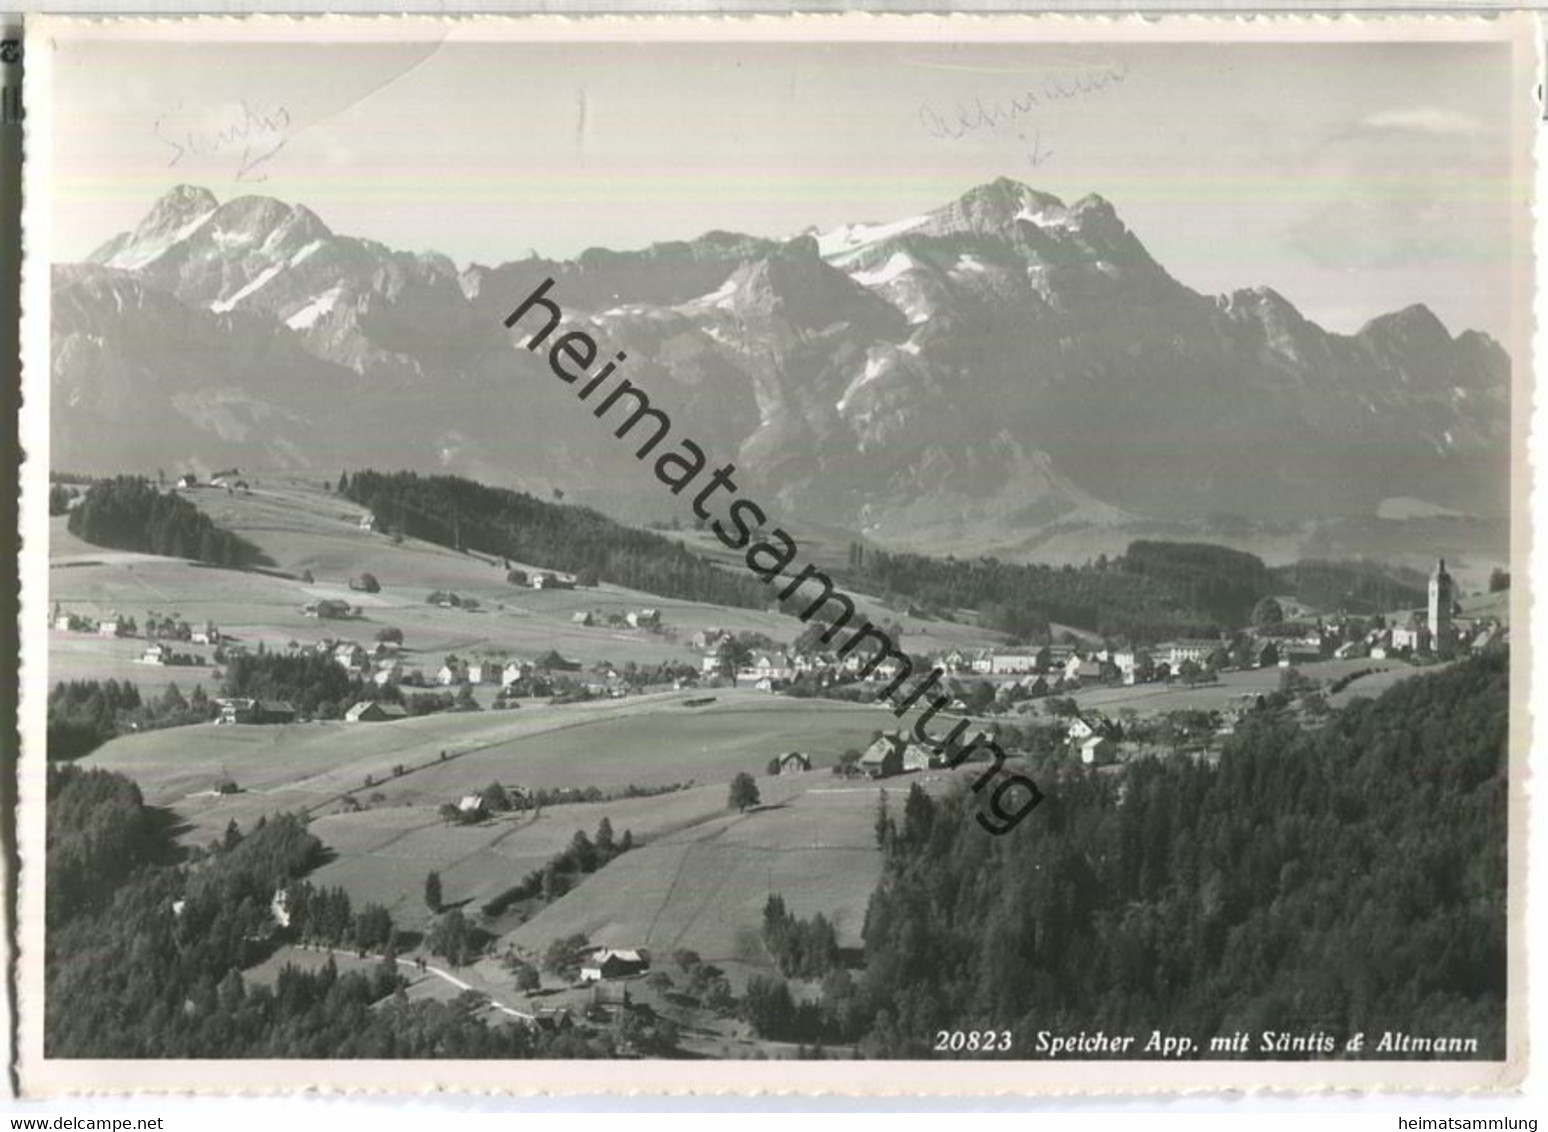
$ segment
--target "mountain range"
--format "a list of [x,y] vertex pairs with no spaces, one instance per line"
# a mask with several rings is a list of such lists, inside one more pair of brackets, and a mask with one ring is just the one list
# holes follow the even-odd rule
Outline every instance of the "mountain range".
[[1499,553],[1505,540],[1510,462],[1510,360],[1498,342],[1473,330],[1454,335],[1422,304],[1376,316],[1351,336],[1326,332],[1267,286],[1207,297],[1173,278],[1101,196],[1065,201],[1002,178],[920,216],[775,239],[721,232],[632,251],[591,249],[570,260],[530,259],[461,270],[449,259],[337,233],[305,206],[254,195],[221,202],[206,189],[181,185],[157,201],[135,229],[115,236],[82,262],[53,268],[53,466],[82,473],[219,467],[441,469],[544,494],[553,490],[635,521],[680,514],[674,501],[501,321],[545,277],[567,313],[581,319],[606,352],[627,351],[630,377],[718,462],[732,459],[770,512],[889,545],[1055,559],[1120,549],[1131,536],[1196,535],[1282,557],[1311,554]]

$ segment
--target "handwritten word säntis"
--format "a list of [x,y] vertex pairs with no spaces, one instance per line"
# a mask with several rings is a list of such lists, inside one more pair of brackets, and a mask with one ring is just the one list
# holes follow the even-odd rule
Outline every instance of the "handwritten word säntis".
[[291,114],[285,106],[277,106],[266,112],[255,110],[244,98],[235,113],[215,127],[178,124],[175,115],[162,115],[154,120],[153,131],[158,139],[173,152],[167,167],[175,167],[186,158],[230,152],[238,155],[236,181],[262,181],[266,175],[253,175],[258,168],[277,154],[286,144],[285,132],[291,124]]
[[1088,96],[1123,82],[1129,73],[1126,63],[1088,69],[1065,75],[1051,76],[1011,97],[997,100],[976,96],[969,102],[958,102],[949,114],[928,104],[920,105],[919,116],[922,124],[932,136],[945,139],[957,139],[978,131],[1010,125],[1044,107]]

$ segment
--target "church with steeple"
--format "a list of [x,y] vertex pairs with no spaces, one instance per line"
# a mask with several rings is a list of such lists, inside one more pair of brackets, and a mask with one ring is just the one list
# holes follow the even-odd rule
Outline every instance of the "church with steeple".
[[1437,655],[1447,655],[1451,652],[1455,637],[1452,619],[1456,593],[1453,581],[1446,569],[1444,558],[1440,558],[1428,584],[1428,610],[1427,627],[1429,631],[1431,647]]

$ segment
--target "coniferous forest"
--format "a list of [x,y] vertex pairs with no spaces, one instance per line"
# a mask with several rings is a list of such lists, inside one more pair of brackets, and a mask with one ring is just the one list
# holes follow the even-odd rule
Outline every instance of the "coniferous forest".
[[93,482],[78,506],[69,512],[68,530],[79,538],[99,546],[191,559],[213,565],[242,566],[267,564],[256,546],[230,531],[220,529],[192,503],[173,492],[163,491],[142,477],[123,476]]
[[362,471],[341,480],[340,489],[348,498],[371,509],[380,529],[459,549],[477,551],[670,597],[749,608],[765,608],[772,601],[769,589],[747,573],[723,570],[663,535],[624,526],[588,508],[544,502],[524,493],[488,487],[460,477]]
[[869,551],[852,556],[850,581],[858,588],[918,601],[938,611],[995,610],[1001,623],[991,625],[1019,635],[1015,623],[1058,622],[1141,643],[1152,643],[1173,636],[1211,637],[1246,624],[1256,603],[1266,595],[1291,594],[1321,608],[1367,615],[1424,602],[1423,581],[1403,580],[1375,563],[1307,562],[1271,570],[1254,555],[1211,544],[1135,540],[1119,558],[1102,556],[1083,566],[1003,562],[994,558],[952,559],[897,552]]
[[940,1029],[1014,1029],[1021,1058],[1038,1030],[1149,1034],[1155,1027],[1203,1040],[1235,1031],[1356,1032],[1475,1037],[1480,1057],[1499,1059],[1505,1052],[1508,656],[1503,651],[1405,681],[1375,700],[1356,700],[1318,730],[1306,730],[1276,711],[1248,717],[1215,766],[1176,758],[1135,762],[1119,777],[1076,768],[1046,785],[1047,801],[1009,837],[989,837],[971,821],[972,803],[910,798],[910,816],[890,839],[885,875],[868,911],[863,995],[870,1022],[861,1048],[872,1057],[928,1056],[932,1036]]
[[601,1056],[609,1051],[580,1039],[482,1021],[480,1001],[410,1001],[400,993],[404,981],[390,954],[370,972],[340,973],[331,960],[314,972],[287,967],[272,985],[249,984],[240,971],[263,958],[274,944],[270,904],[279,889],[292,893],[293,922],[302,938],[327,946],[379,948],[394,935],[390,920],[379,906],[353,911],[341,890],[313,890],[300,878],[322,860],[323,846],[297,815],[278,815],[260,822],[244,836],[235,828],[195,859],[179,863],[165,813],[145,805],[135,784],[111,772],[58,764],[48,771],[46,1047],[52,1057],[191,1058],[276,1057],[327,1058],[493,1058]]

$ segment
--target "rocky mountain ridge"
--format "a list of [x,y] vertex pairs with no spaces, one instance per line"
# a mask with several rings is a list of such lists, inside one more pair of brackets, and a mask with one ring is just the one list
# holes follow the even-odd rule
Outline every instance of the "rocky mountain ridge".
[[1454,336],[1423,305],[1376,316],[1352,336],[1325,332],[1267,286],[1204,297],[1171,277],[1101,196],[1071,203],[1002,178],[921,216],[775,240],[721,232],[629,252],[594,249],[566,262],[536,258],[460,271],[445,255],[408,253],[334,231],[307,207],[253,195],[220,203],[208,190],[183,185],[157,201],[135,230],[115,237],[80,264],[55,268],[53,462],[75,472],[230,464],[444,468],[535,491],[553,488],[629,517],[671,515],[673,502],[501,322],[542,279],[608,351],[626,350],[630,377],[718,459],[733,459],[775,509],[889,544],[1036,553],[1142,530],[1240,526],[1291,531],[1374,518],[1385,500],[1402,497],[1497,524],[1507,512],[1510,362],[1497,342],[1472,330]]

